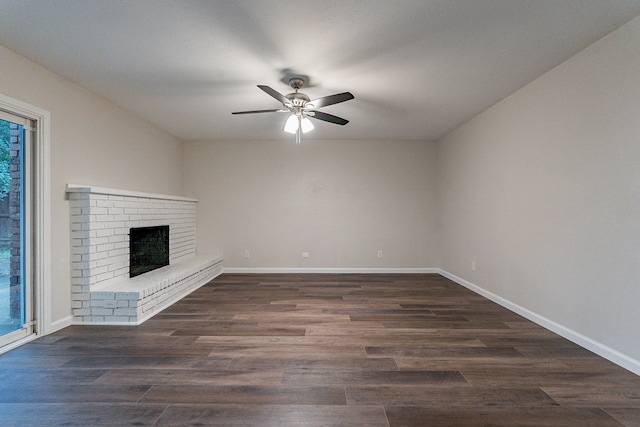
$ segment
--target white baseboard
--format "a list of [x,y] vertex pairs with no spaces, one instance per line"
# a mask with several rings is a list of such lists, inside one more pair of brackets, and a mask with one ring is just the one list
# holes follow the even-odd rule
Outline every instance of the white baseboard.
[[47,330],[48,330],[48,333],[52,333],[72,325],[73,323],[73,318],[71,315],[66,317],[52,322]]
[[634,359],[620,352],[549,319],[527,309],[480,287],[442,269],[438,269],[439,274],[498,304],[569,340],[586,349],[591,351],[608,360],[640,376],[640,361]]
[[36,334],[32,334],[28,336],[1,347],[0,348],[0,355],[10,351],[23,345],[35,340],[41,336]]
[[307,273],[340,274],[439,274],[440,270],[436,268],[224,268],[222,273],[235,274],[303,274]]

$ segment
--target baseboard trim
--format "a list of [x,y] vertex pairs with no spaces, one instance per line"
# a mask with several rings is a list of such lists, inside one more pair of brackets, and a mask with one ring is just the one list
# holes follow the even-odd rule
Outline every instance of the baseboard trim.
[[618,351],[540,315],[493,293],[483,288],[444,270],[438,269],[439,274],[492,301],[563,337],[588,350],[630,371],[637,375],[640,375],[640,361],[632,358]]
[[32,334],[28,336],[13,342],[2,347],[0,347],[0,355],[10,351],[30,342],[35,340],[41,337],[43,335],[34,334]]
[[73,317],[71,316],[67,316],[67,317],[54,321],[50,324],[50,328],[48,329],[48,333],[52,333],[72,325],[73,323]]
[[328,274],[439,274],[440,270],[437,268],[224,268],[222,273],[237,274],[300,274],[311,273],[315,274],[319,273]]

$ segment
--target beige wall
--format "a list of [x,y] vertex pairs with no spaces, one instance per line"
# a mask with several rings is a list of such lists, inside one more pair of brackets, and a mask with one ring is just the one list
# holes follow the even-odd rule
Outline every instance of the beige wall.
[[[185,188],[188,196],[199,198],[198,215],[198,251],[207,253],[224,252],[225,268],[422,268],[438,266],[435,224],[435,144],[430,142],[374,141],[304,141],[297,147],[292,137],[281,141],[266,141],[192,142],[185,146]],[[251,251],[251,258],[244,259],[244,250]],[[310,258],[302,259],[301,252],[310,252]],[[383,250],[383,259],[377,259],[377,250]]]
[[[640,361],[640,285],[640,122],[639,117],[640,19],[636,19],[462,126],[438,143],[397,141],[305,141],[297,147],[292,140],[264,141],[189,142],[184,145],[112,104],[0,47],[0,93],[52,112],[51,145],[53,321],[65,319],[70,313],[69,212],[64,190],[67,182],[198,197],[200,201],[198,209],[198,250],[205,253],[224,252],[226,268],[440,268],[580,335]],[[383,250],[383,260],[376,259],[376,251]],[[251,251],[251,258],[243,258],[245,249]],[[302,251],[311,253],[308,259],[301,258]]]
[[[640,361],[640,169],[640,19],[636,19],[478,116],[438,143],[438,175],[439,229],[442,239],[441,268],[582,336]],[[476,272],[471,269],[471,261],[476,261]]]
[[66,183],[89,184],[100,186],[181,195],[183,190],[182,179],[182,148],[178,141],[101,98],[23,58],[0,46],[0,93],[44,110],[51,112],[51,168],[52,240],[53,244],[52,269],[52,322],[56,322],[67,318],[70,314],[70,243],[68,202],[65,193]]

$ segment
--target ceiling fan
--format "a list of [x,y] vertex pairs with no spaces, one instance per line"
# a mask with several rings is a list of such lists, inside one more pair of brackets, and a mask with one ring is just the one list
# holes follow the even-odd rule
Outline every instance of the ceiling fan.
[[259,88],[283,104],[284,108],[278,109],[258,110],[234,112],[231,114],[248,114],[261,113],[280,112],[291,113],[286,121],[284,127],[284,131],[296,134],[296,143],[299,144],[301,139],[301,133],[305,133],[313,129],[313,124],[309,118],[312,118],[340,125],[344,125],[348,123],[346,119],[316,110],[316,109],[354,99],[354,96],[349,92],[340,93],[311,100],[305,93],[298,92],[304,85],[304,79],[297,77],[289,79],[289,85],[295,92],[284,95],[266,85],[258,85]]

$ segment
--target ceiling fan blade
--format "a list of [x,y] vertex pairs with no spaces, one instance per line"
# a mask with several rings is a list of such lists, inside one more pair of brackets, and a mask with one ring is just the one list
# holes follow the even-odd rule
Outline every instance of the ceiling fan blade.
[[319,98],[310,101],[306,104],[311,104],[313,108],[320,108],[326,106],[335,104],[353,99],[355,97],[349,92],[341,93]]
[[280,102],[284,105],[291,105],[291,101],[285,97],[285,96],[268,86],[264,85],[257,85],[259,88]]
[[270,109],[268,110],[256,110],[248,111],[232,112],[232,114],[250,114],[259,113],[278,112],[282,111],[284,110],[276,109]]
[[309,112],[309,117],[328,122],[340,125],[346,125],[349,121],[343,118],[322,112],[313,110]]

